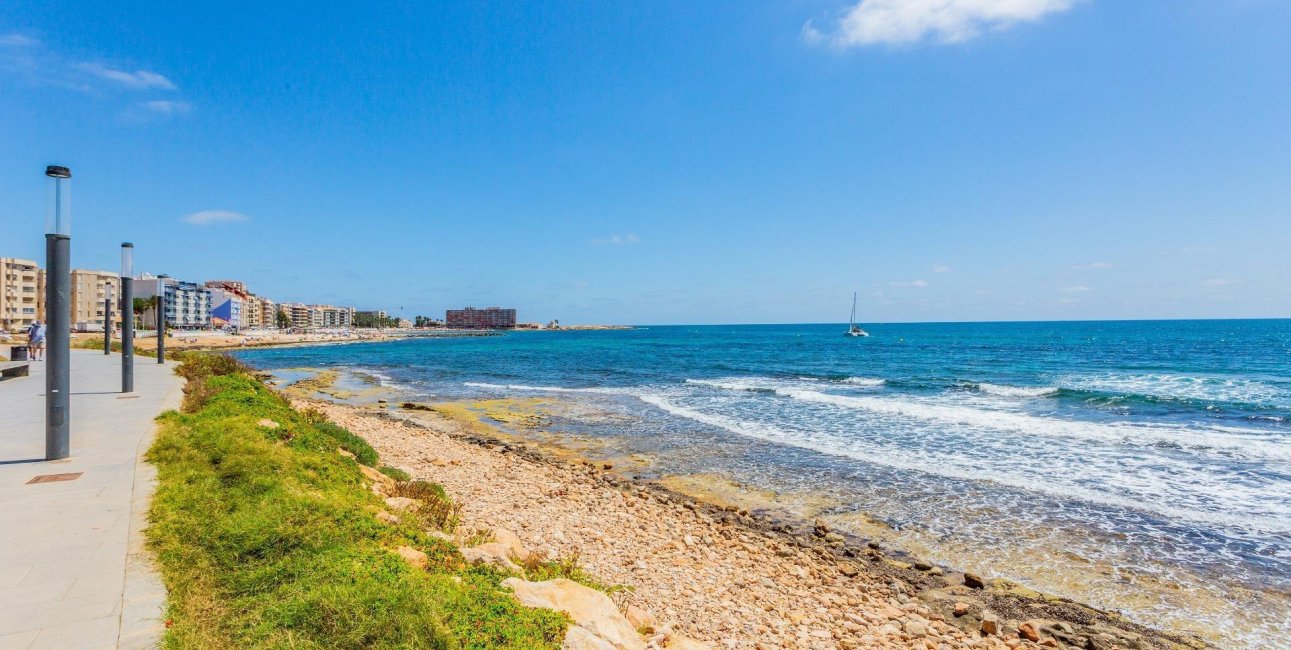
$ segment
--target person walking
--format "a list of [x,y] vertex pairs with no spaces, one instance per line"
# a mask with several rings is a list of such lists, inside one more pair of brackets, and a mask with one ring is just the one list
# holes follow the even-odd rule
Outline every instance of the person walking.
[[41,360],[45,345],[46,327],[41,321],[37,320],[29,328],[27,333],[29,346],[33,360],[37,361]]

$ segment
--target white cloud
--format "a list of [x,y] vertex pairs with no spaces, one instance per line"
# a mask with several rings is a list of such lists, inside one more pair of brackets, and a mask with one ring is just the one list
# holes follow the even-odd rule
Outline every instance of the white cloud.
[[641,242],[641,238],[636,233],[630,233],[622,235],[613,234],[606,238],[592,240],[595,245],[633,245]]
[[191,105],[188,102],[165,100],[155,100],[142,103],[145,108],[152,112],[169,115],[188,113],[191,109]]
[[937,273],[947,273],[952,270],[950,266],[943,264],[939,264],[932,265],[932,270]]
[[1212,278],[1201,281],[1202,287],[1215,288],[1227,286],[1234,284],[1234,281],[1220,278]]
[[1004,29],[1019,23],[1037,21],[1049,14],[1064,11],[1072,7],[1079,0],[860,0],[830,27],[821,32],[810,21],[803,27],[803,35],[807,42],[828,44],[840,48],[879,44],[907,44],[928,41],[951,43],[966,41],[979,35],[984,31]]
[[1093,290],[1090,287],[1081,285],[1075,286],[1063,287],[1060,291],[1066,293],[1088,292]]
[[893,281],[888,283],[889,286],[898,288],[911,287],[923,288],[929,286],[929,282],[921,279],[915,279],[917,280],[905,281]]
[[1094,263],[1072,266],[1073,270],[1104,270],[1114,268],[1115,264],[1107,262],[1092,262]]
[[165,76],[157,73],[145,70],[140,70],[133,72],[118,70],[95,63],[83,63],[76,66],[81,70],[104,79],[118,83],[134,89],[144,89],[155,88],[169,90],[176,90],[177,86]]
[[207,210],[193,213],[184,216],[181,220],[194,225],[208,225],[220,223],[239,222],[249,220],[246,215],[236,212],[224,210]]
[[15,32],[11,33],[0,35],[0,47],[9,47],[18,48],[35,47],[40,45],[40,40]]

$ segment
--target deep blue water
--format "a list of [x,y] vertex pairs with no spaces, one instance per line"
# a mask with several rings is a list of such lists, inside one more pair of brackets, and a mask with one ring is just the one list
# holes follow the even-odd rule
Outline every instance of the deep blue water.
[[[715,474],[788,495],[813,495],[811,516],[834,517],[845,526],[850,514],[869,512],[893,528],[893,540],[950,565],[987,571],[1152,620],[1183,614],[1210,623],[1285,633],[1291,622],[1291,322],[1287,320],[1219,321],[904,324],[870,325],[870,339],[846,338],[840,325],[698,326],[651,327],[628,331],[520,332],[489,338],[438,339],[240,352],[242,359],[262,368],[337,366],[364,370],[419,399],[452,399],[546,394],[570,400],[584,412],[617,417],[567,417],[558,423],[577,434],[605,437],[621,451],[651,455],[653,474]],[[1228,639],[1241,646],[1262,647],[1252,636]]]

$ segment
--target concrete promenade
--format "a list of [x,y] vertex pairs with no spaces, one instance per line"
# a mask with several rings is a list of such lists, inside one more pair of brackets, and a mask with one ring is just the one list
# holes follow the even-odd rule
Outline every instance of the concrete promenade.
[[[33,362],[30,377],[0,380],[0,649],[153,648],[160,636],[165,592],[144,551],[142,533],[156,472],[141,460],[154,435],[154,417],[164,410],[179,407],[182,381],[173,374],[174,361],[159,367],[153,358],[135,357],[135,394],[120,394],[120,356],[73,349],[71,369],[71,458],[62,461],[44,462],[44,362]],[[28,483],[37,476],[81,473],[72,480]]]

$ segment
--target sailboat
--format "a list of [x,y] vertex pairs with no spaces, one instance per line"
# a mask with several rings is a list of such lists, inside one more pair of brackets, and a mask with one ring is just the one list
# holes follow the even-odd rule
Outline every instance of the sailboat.
[[849,329],[843,334],[850,337],[868,337],[869,333],[857,326],[856,321],[856,313],[857,295],[854,291],[852,311],[849,323]]

